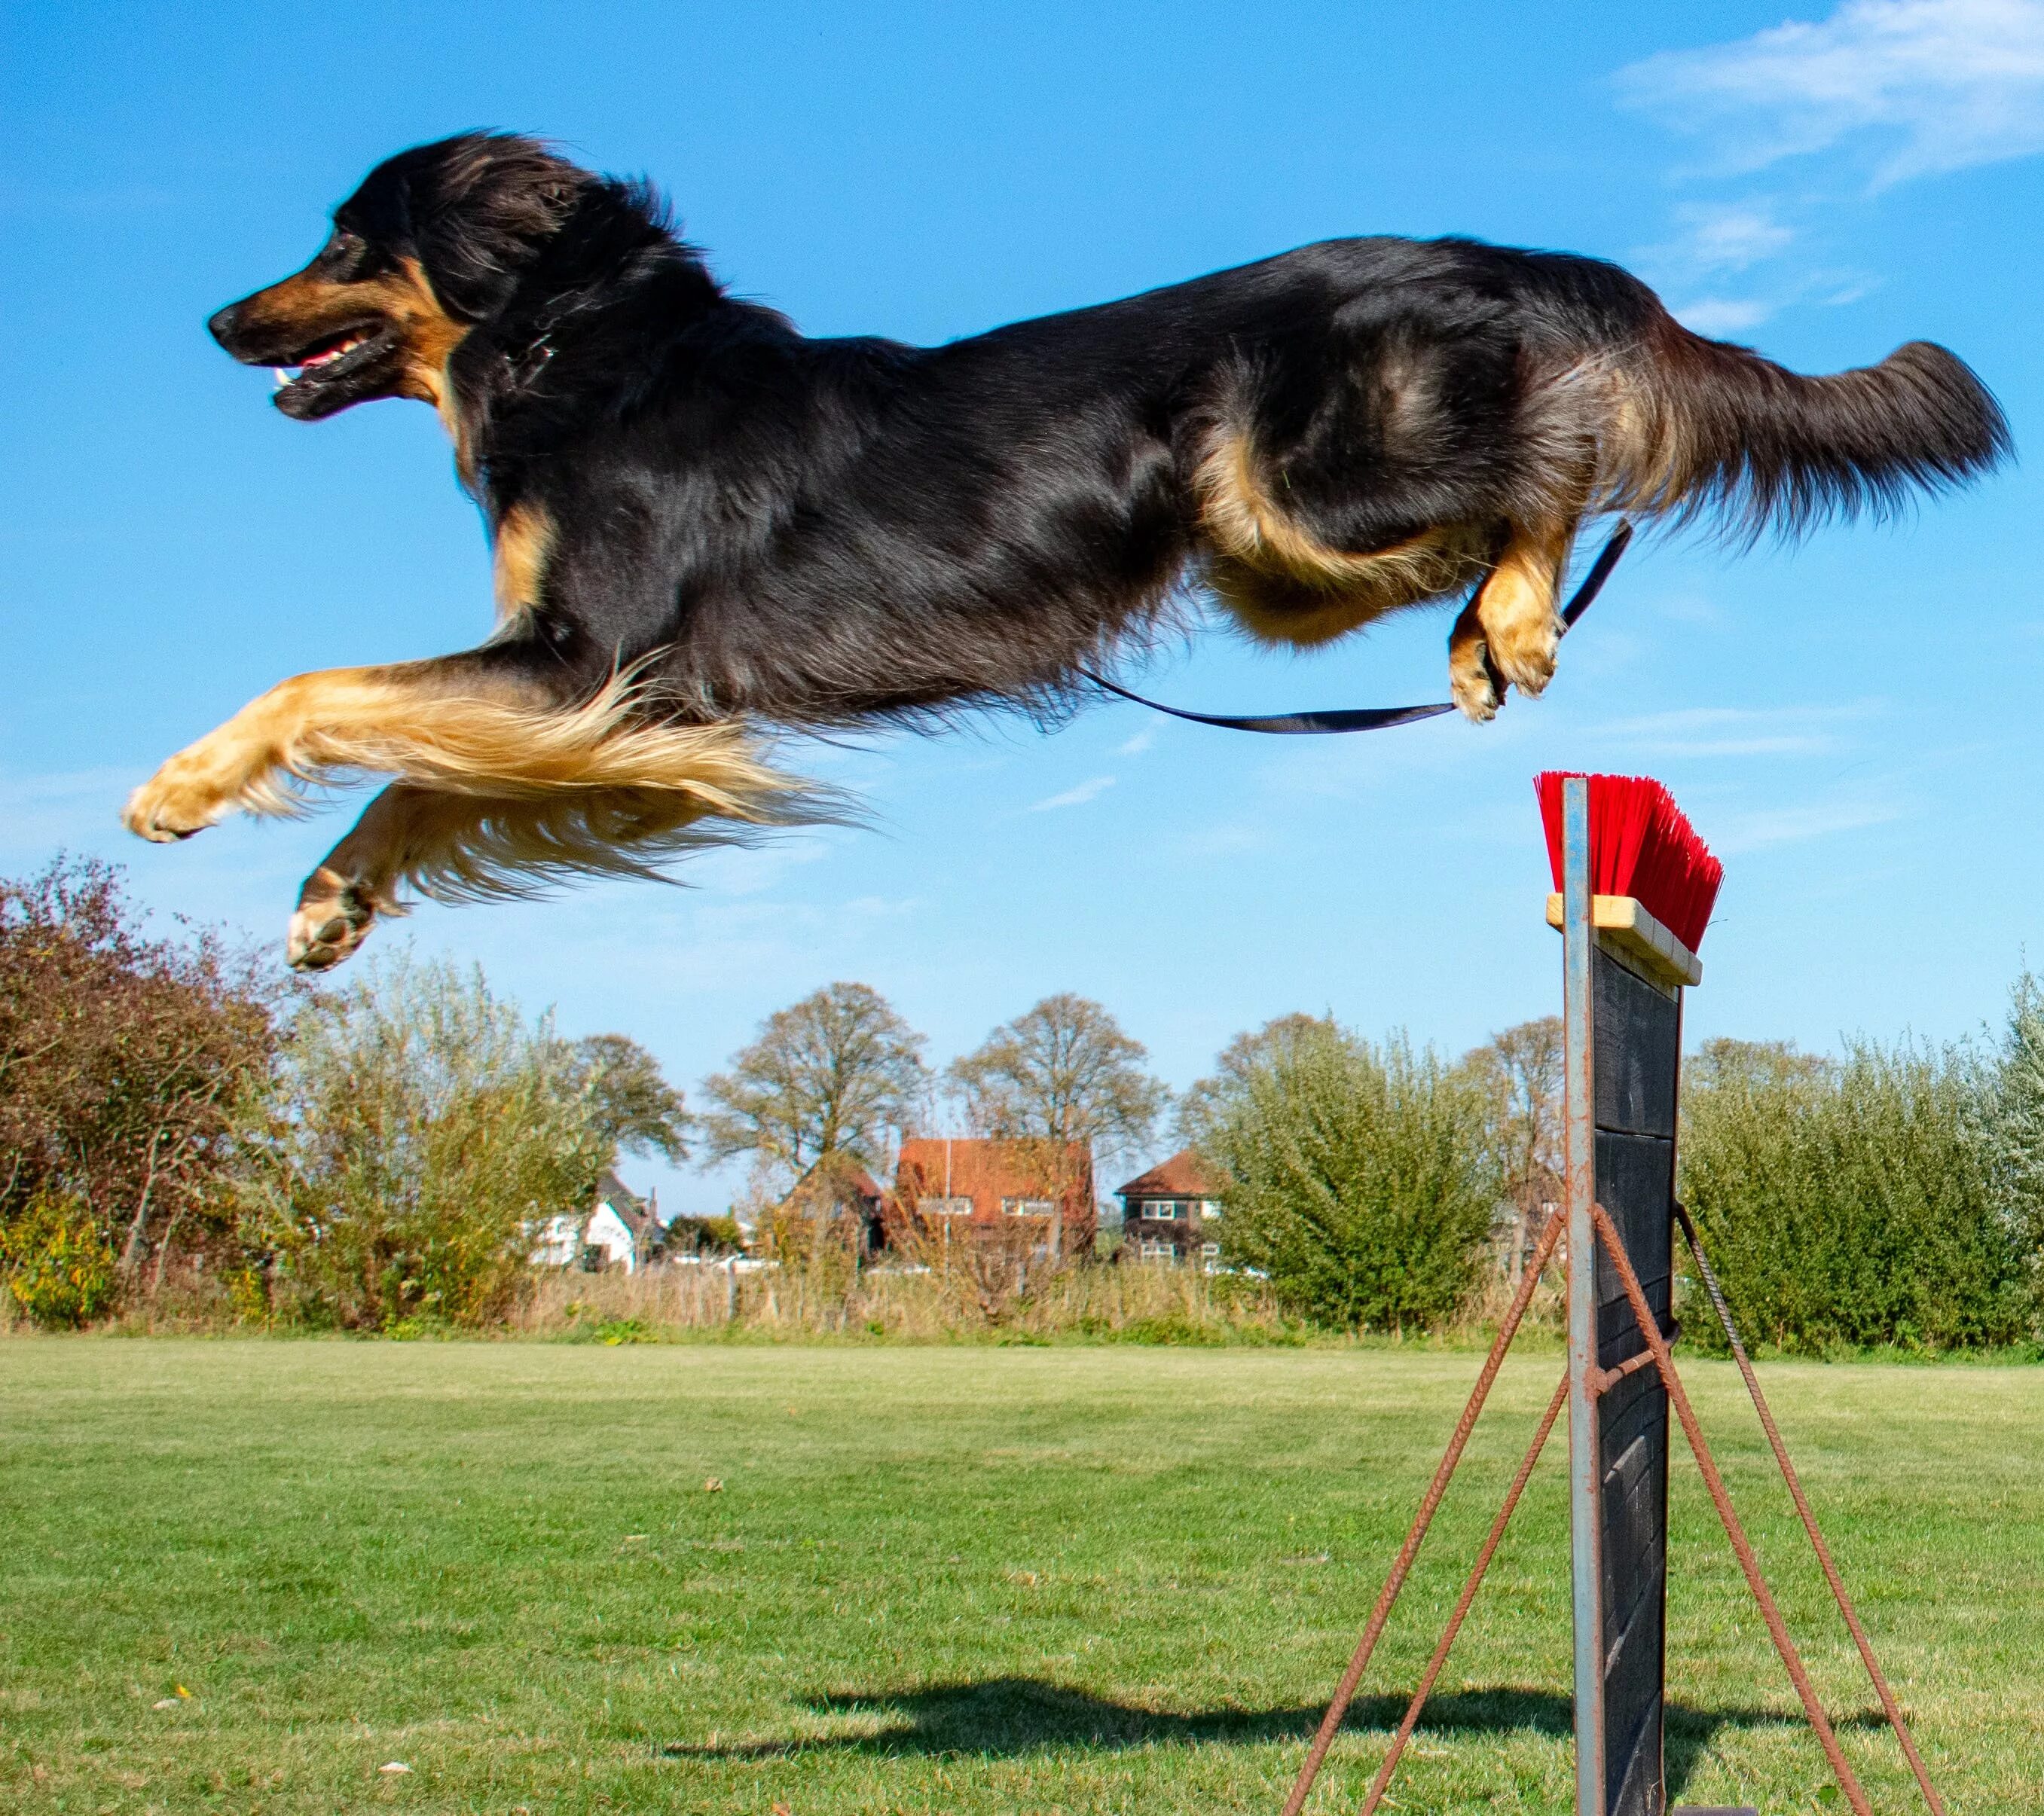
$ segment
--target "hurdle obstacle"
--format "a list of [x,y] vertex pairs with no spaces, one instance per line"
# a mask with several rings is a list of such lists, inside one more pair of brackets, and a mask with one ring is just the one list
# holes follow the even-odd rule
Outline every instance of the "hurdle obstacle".
[[1674,1231],[1679,1223],[1835,1599],[1932,1816],[1946,1813],[1821,1534],[1721,1292],[1674,1188],[1683,992],[1701,981],[1701,961],[1636,898],[1593,893],[1590,777],[1561,777],[1560,890],[1548,897],[1547,920],[1563,934],[1566,1112],[1564,1203],[1547,1220],[1457,1426],[1285,1803],[1285,1816],[1300,1816],[1547,1263],[1566,1236],[1569,1359],[1363,1803],[1363,1816],[1374,1816],[1546,1440],[1565,1407],[1569,1415],[1576,1816],[1756,1816],[1750,1810],[1667,1809],[1665,1762],[1668,1473],[1672,1409],[1837,1785],[1856,1816],[1871,1816],[1867,1797],[1842,1752],[1765,1580],[1672,1361]]
[[1674,1158],[1683,989],[1701,981],[1700,962],[1635,899],[1593,894],[1589,780],[1571,776],[1562,783],[1563,891],[1548,898],[1548,920],[1563,933],[1566,1110],[1564,1177],[1568,1248],[1568,1392],[1577,1798],[1579,1816],[1659,1816],[1665,1807],[1664,1722],[1669,1398],[1611,1257],[1600,1252],[1596,1210],[1604,1206],[1639,1278],[1659,1334],[1673,1339]]

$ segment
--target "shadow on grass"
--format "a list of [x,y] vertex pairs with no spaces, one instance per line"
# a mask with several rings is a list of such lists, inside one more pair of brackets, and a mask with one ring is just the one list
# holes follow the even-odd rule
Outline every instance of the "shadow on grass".
[[[1178,1714],[1120,1703],[1079,1689],[1021,1676],[888,1691],[835,1692],[809,1699],[809,1706],[824,1715],[891,1714],[902,1718],[874,1733],[840,1737],[662,1746],[662,1756],[677,1758],[759,1760],[819,1753],[1006,1757],[1056,1747],[1116,1750],[1157,1745],[1248,1744],[1308,1739],[1318,1729],[1322,1706],[1262,1710],[1228,1708]],[[1554,1692],[1497,1686],[1435,1695],[1427,1704],[1420,1727],[1435,1733],[1503,1733],[1523,1731],[1566,1739],[1573,1726],[1570,1699]],[[1801,1726],[1801,1714],[1749,1708],[1695,1708],[1675,1703],[1666,1711],[1666,1752],[1669,1795],[1678,1793],[1721,1730]],[[1343,1730],[1390,1732],[1404,1714],[1408,1696],[1359,1697],[1348,1712]],[[1863,1712],[1835,1721],[1839,1728],[1882,1726],[1878,1712]]]

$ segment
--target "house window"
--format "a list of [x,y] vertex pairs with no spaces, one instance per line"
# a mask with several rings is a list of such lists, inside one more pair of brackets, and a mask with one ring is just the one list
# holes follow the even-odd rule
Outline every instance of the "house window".
[[1143,1238],[1139,1246],[1139,1257],[1145,1260],[1177,1260],[1177,1250],[1174,1244],[1167,1238],[1151,1237]]
[[917,1210],[922,1215],[946,1217],[970,1216],[974,1208],[972,1199],[968,1196],[927,1196],[917,1199]]
[[1178,1220],[1180,1211],[1180,1204],[1177,1200],[1164,1200],[1152,1202],[1143,1207],[1143,1215],[1149,1219],[1162,1222],[1174,1222]]
[[1056,1207],[1055,1200],[1037,1198],[1004,1197],[1001,1202],[1004,1214],[1011,1216],[1048,1217],[1055,1215]]
[[1217,1259],[1220,1254],[1220,1244],[1209,1242],[1202,1244],[1202,1255],[1209,1259]]
[[1203,1218],[1210,1220],[1218,1220],[1222,1214],[1222,1207],[1219,1202],[1209,1200],[1201,1201],[1200,1209]]

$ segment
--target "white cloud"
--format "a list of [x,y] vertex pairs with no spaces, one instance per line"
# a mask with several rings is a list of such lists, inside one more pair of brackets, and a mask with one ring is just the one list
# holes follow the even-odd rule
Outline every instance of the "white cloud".
[[1093,777],[1069,789],[1033,804],[1028,811],[1041,812],[1083,804],[1092,800],[1114,785],[1116,777],[1108,775]]
[[1735,42],[1695,51],[1662,52],[1620,71],[1617,83],[1630,103],[1712,137],[1729,167],[1750,171],[1872,135],[1886,148],[1874,171],[1877,186],[2044,151],[2044,0],[1848,0],[1818,24],[1792,21]]
[[10,854],[61,845],[87,847],[113,839],[121,804],[147,772],[106,767],[69,772],[0,775],[0,850]]
[[1189,855],[1202,858],[1227,858],[1267,848],[1270,841],[1266,830],[1241,824],[1222,824],[1186,834],[1177,841],[1177,849]]
[[1773,305],[1754,300],[1708,298],[1674,306],[1671,311],[1682,324],[1697,334],[1715,338],[1747,331],[1765,321],[1775,311]]
[[1150,750],[1155,743],[1156,734],[1154,729],[1145,729],[1135,734],[1113,748],[1113,754],[1122,756],[1133,756],[1141,754]]
[[1877,701],[1862,701],[1832,705],[1796,706],[1777,708],[1689,708],[1621,720],[1605,727],[1605,735],[1620,743],[1662,757],[1727,757],[1815,754],[1836,751],[1841,744],[1840,728],[1875,716],[1881,710]]
[[1780,807],[1714,819],[1710,839],[1712,850],[1723,856],[1822,838],[1890,823],[1902,817],[1904,811],[1901,803],[1874,798],[1847,798]]
[[1772,204],[1757,201],[1725,205],[1692,205],[1677,211],[1677,221],[1682,230],[1681,240],[1666,250],[1696,270],[1742,271],[1784,251],[1795,240],[1795,232],[1777,219]]

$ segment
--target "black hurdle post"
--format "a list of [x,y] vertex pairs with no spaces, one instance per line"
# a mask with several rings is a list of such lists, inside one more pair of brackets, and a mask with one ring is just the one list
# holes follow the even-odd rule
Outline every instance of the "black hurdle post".
[[1665,1335],[1671,1337],[1675,1140],[1683,987],[1700,981],[1700,962],[1631,898],[1593,896],[1588,778],[1572,775],[1563,781],[1563,892],[1548,901],[1548,920],[1564,933],[1570,1430],[1577,1816],[1664,1816],[1665,1622],[1669,1415],[1666,1392],[1653,1367],[1623,1287],[1593,1231],[1593,1207],[1600,1203],[1613,1222]]

